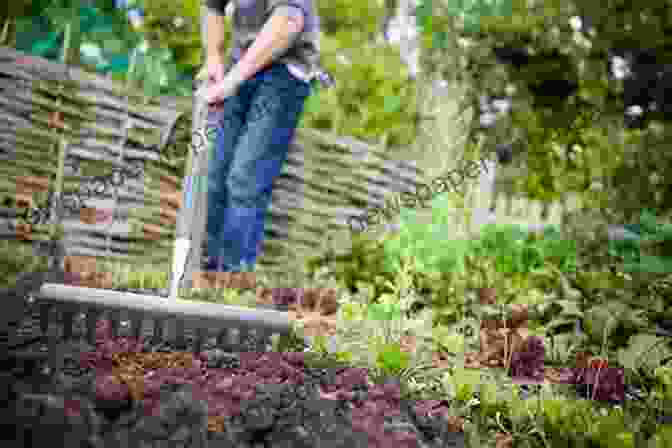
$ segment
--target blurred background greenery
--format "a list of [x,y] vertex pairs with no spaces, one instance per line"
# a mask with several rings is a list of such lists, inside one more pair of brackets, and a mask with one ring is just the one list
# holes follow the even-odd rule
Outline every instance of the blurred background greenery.
[[[636,221],[643,206],[657,211],[658,216],[668,216],[672,203],[671,151],[664,150],[669,139],[670,99],[670,7],[653,0],[628,5],[617,2],[580,2],[549,0],[422,0],[412,9],[418,26],[420,76],[412,75],[400,52],[400,45],[380,38],[399,0],[316,0],[322,25],[322,64],[338,82],[333,89],[321,89],[309,99],[301,126],[357,138],[380,145],[396,157],[415,160],[432,177],[460,160],[505,144],[516,156],[511,177],[513,188],[533,199],[556,200],[571,191],[582,195],[590,208],[618,222]],[[190,96],[193,77],[201,63],[200,0],[129,0],[123,5],[116,0],[19,0],[5,3],[1,12],[3,43],[51,59],[63,57],[62,47],[68,40],[68,63],[143,86],[147,94]],[[508,114],[491,125],[483,126],[483,100],[506,99],[510,105]],[[447,80],[449,93],[441,114],[426,116],[426,105],[437,99],[431,84],[437,80]],[[617,56],[626,61],[635,76],[615,78],[612,67]],[[143,23],[135,28],[129,21],[129,10],[142,10]],[[637,117],[623,113],[636,106],[645,111]]]

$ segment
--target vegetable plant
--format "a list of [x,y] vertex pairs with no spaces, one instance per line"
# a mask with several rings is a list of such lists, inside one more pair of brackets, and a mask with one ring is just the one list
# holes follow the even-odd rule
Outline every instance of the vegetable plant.
[[385,375],[399,375],[404,369],[408,368],[410,361],[410,354],[403,351],[398,343],[386,343],[378,346],[376,361],[376,365]]
[[575,242],[564,240],[556,229],[551,228],[544,231],[540,238],[532,236],[518,226],[489,224],[484,226],[478,239],[473,240],[470,249],[475,256],[493,258],[498,272],[509,274],[532,272],[542,267],[548,262],[552,262],[564,272],[574,271],[577,266],[577,247]]
[[443,385],[451,396],[460,401],[465,402],[472,398],[473,395],[476,390],[477,385],[481,383],[481,372],[477,369],[467,369],[463,367],[455,367],[449,372],[445,372],[442,378]]
[[672,256],[660,255],[649,253],[653,249],[657,247],[667,247],[672,241],[672,223],[659,224],[653,211],[646,209],[640,214],[640,223],[636,226],[639,233],[638,237],[619,240],[610,241],[608,245],[608,253],[622,262],[622,268],[625,272],[658,273],[665,273],[672,272]]
[[664,367],[662,366],[655,369],[654,373],[656,381],[656,388],[655,392],[658,399],[671,405],[672,405],[672,367]]

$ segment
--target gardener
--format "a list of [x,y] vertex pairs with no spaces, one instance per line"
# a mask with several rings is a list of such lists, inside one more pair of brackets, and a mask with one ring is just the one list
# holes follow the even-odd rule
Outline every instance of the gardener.
[[312,0],[234,0],[233,43],[226,62],[221,55],[224,39],[224,22],[225,8],[229,0],[206,0],[208,9],[207,25],[206,66],[208,81],[205,95],[208,103],[208,124],[217,128],[215,146],[208,163],[207,271],[240,272],[246,267],[253,268],[259,254],[263,238],[265,216],[270,202],[273,181],[280,173],[306,100],[311,93],[311,76],[317,73],[319,54],[319,20]]

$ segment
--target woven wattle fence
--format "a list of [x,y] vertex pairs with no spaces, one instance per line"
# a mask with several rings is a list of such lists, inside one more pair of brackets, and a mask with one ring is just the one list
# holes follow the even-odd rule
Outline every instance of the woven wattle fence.
[[[75,211],[62,213],[55,221],[63,226],[66,247],[69,254],[116,257],[136,257],[146,253],[160,256],[161,241],[150,241],[156,232],[160,234],[158,214],[149,219],[136,212],[150,209],[163,201],[171,206],[174,215],[178,202],[160,189],[159,180],[172,178],[176,185],[180,158],[167,159],[160,156],[173,135],[178,119],[184,112],[184,105],[175,99],[163,98],[153,104],[142,104],[142,97],[124,86],[98,76],[40,58],[28,57],[9,48],[0,47],[0,142],[2,162],[0,186],[4,233],[17,228],[17,237],[30,240],[46,239],[54,221],[40,219],[36,210],[49,191],[62,192],[62,205]],[[98,219],[108,216],[107,222],[97,223],[95,209],[99,209]],[[32,215],[17,219],[26,209],[32,209]],[[170,216],[171,208],[165,207],[164,215]]]
[[[39,58],[30,57],[6,47],[0,47],[0,227],[0,234],[30,241],[47,239],[51,228],[34,209],[32,215],[26,215],[26,208],[36,207],[49,191],[63,191],[63,204],[78,211],[60,213],[66,255],[91,257],[87,263],[100,258],[150,265],[167,271],[172,257],[177,219],[183,202],[181,189],[195,132],[201,126],[202,106],[192,104],[192,100],[164,97],[148,100],[135,89],[91,73]],[[391,159],[383,149],[355,139],[299,127],[281,175],[276,180],[266,227],[266,236],[259,265],[267,269],[284,271],[289,260],[294,263],[304,255],[316,254],[329,235],[342,242],[342,249],[347,250],[348,217],[363,215],[367,209],[384,205],[396,193],[415,190],[425,180],[421,170],[413,163]],[[550,215],[537,216],[542,206],[519,197],[514,212],[498,205],[496,222],[540,222],[559,224],[566,207],[561,204],[550,205]],[[482,216],[491,206],[495,190],[483,188],[484,180],[474,182],[467,207]],[[207,150],[191,161],[199,164],[193,175],[199,178],[194,194],[206,196]],[[205,226],[206,201],[204,197],[198,203],[194,225],[201,236]],[[197,269],[198,257],[192,257],[187,272]]]
[[[0,47],[0,218],[1,233],[30,241],[48,239],[53,221],[61,224],[67,254],[165,266],[171,261],[176,220],[182,203],[181,187],[194,126],[192,100],[162,97],[148,101],[135,89],[80,69],[25,55],[10,48]],[[326,232],[336,230],[347,231],[349,216],[358,215],[368,208],[381,204],[388,193],[413,190],[423,178],[422,173],[411,163],[390,160],[381,149],[351,138],[300,128],[291,147],[287,163],[277,179],[266,227],[266,239],[259,265],[282,268],[285,259],[294,259],[302,253],[312,253],[322,245]],[[35,208],[43,204],[49,191],[61,191],[64,206],[74,208],[77,212],[64,211],[56,221],[41,220]],[[34,211],[26,216],[26,208]],[[197,194],[206,194],[203,187]]]

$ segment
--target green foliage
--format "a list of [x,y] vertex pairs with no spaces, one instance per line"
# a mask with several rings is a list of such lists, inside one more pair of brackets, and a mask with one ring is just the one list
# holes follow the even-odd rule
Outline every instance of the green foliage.
[[663,247],[672,243],[672,224],[659,224],[655,215],[648,209],[642,211],[639,222],[637,226],[641,234],[639,238],[613,241],[609,242],[609,254],[622,261],[624,272],[672,273],[672,258],[669,254],[663,257],[645,253],[650,252],[649,248],[656,247]]
[[[448,0],[447,5],[448,13],[452,16],[462,18],[462,29],[468,33],[475,33],[480,29],[479,25],[484,17],[505,17],[510,16],[512,9],[511,0],[498,0],[494,1],[480,0]],[[426,26],[427,21],[425,20],[420,23]],[[426,0],[422,3],[430,3]]]
[[469,242],[462,240],[450,240],[444,236],[450,234],[447,227],[442,231],[436,226],[430,229],[416,223],[403,225],[398,233],[384,242],[385,255],[385,268],[390,272],[398,272],[402,270],[402,261],[412,261],[411,272],[418,291],[428,292],[415,302],[425,306],[430,306],[435,312],[436,323],[452,324],[464,317],[464,297],[467,275],[465,271],[465,257],[468,252]]
[[3,23],[7,20],[15,19],[21,17],[32,16],[36,16],[48,6],[50,0],[18,0],[11,2],[4,2],[0,7],[0,17]]
[[442,378],[442,381],[450,397],[453,397],[461,402],[465,402],[472,398],[479,384],[481,384],[482,376],[481,371],[477,369],[469,369],[462,367],[456,367],[450,372],[445,372]]
[[382,2],[363,2],[355,0],[320,1],[316,2],[323,32],[320,40],[321,65],[336,79],[336,86],[326,90],[319,89],[307,100],[300,125],[309,128],[334,132],[340,135],[352,136],[376,144],[382,142],[391,147],[410,146],[418,132],[419,117],[417,103],[417,85],[408,79],[408,69],[401,59],[399,49],[392,45],[374,43],[371,38],[377,31],[385,12]]
[[613,348],[626,346],[629,338],[643,328],[645,328],[647,323],[644,314],[644,310],[640,309],[635,310],[627,304],[617,301],[609,301],[591,307],[585,311],[584,324],[586,333],[593,344],[602,345],[606,339]]
[[529,234],[518,226],[504,226],[489,224],[482,229],[479,239],[473,241],[472,249],[476,257],[490,257],[494,258],[497,271],[504,273],[528,273],[543,267],[546,262],[552,261],[563,271],[574,271],[577,266],[577,248],[575,242],[562,239],[559,232],[555,229],[546,230],[539,238]]
[[[186,0],[182,2],[176,2],[164,0],[143,0],[142,4],[145,13],[145,17],[141,32],[147,36],[152,42],[160,43],[161,47],[169,49],[174,59],[177,70],[194,76],[202,64],[202,46],[200,32],[200,7],[201,3],[197,0]],[[228,42],[231,37],[231,30],[230,23],[227,19],[225,30],[225,35]]]
[[672,425],[657,425],[656,434],[648,442],[646,448],[672,447]]
[[126,72],[128,68],[128,54],[138,41],[138,37],[130,28],[124,15],[116,9],[102,11],[99,7],[82,6],[72,9],[50,3],[42,10],[35,14],[28,14],[15,20],[16,28],[15,45],[18,50],[53,59],[60,59],[64,40],[63,33],[66,25],[72,23],[78,36],[71,43],[79,42],[79,51],[81,58],[78,62],[86,68],[103,72],[114,71]]
[[418,222],[402,225],[399,232],[385,243],[385,250],[387,255],[386,266],[390,269],[399,269],[400,260],[407,258],[414,259],[416,271],[425,273],[436,272],[464,272],[464,258],[468,249],[468,242],[460,240],[450,240],[446,236],[451,234],[447,225],[436,225],[430,228]]
[[451,234],[450,207],[445,202],[435,203],[432,209],[432,224],[428,226],[412,219],[408,211],[402,210],[402,224],[399,232],[385,242],[385,248],[388,255],[387,264],[388,268],[398,270],[400,260],[406,258],[414,260],[416,271],[423,273],[464,273],[466,257],[471,256],[482,261],[493,259],[495,263],[493,268],[500,274],[528,273],[542,268],[546,262],[551,262],[564,271],[574,271],[577,266],[577,248],[574,242],[563,239],[556,229],[548,229],[540,236],[529,235],[518,226],[487,225],[483,228],[478,239],[468,241],[445,238]]
[[[524,153],[523,162],[527,172],[519,179],[517,187],[535,199],[553,200],[570,191],[579,192],[590,206],[615,219],[622,219],[643,206],[655,206],[666,212],[672,207],[669,196],[661,193],[669,189],[672,158],[669,151],[664,151],[664,141],[669,141],[669,116],[658,111],[652,124],[640,131],[623,129],[623,82],[609,78],[608,49],[651,49],[662,62],[670,58],[666,49],[670,40],[664,24],[667,9],[654,2],[638,5],[636,13],[629,7],[591,3],[513,0],[509,2],[487,2],[506,6],[506,13],[487,14],[480,8],[484,2],[474,1],[424,2],[418,15],[423,37],[423,69],[446,79],[466,81],[469,89],[461,108],[478,107],[480,95],[498,96],[512,91],[513,106],[510,118],[501,120],[493,130],[482,130],[475,116],[467,140],[489,148],[499,143],[513,142]],[[495,58],[495,48],[529,49],[529,59],[517,65],[504,65]],[[593,24],[597,32],[589,35],[571,29],[570,18],[580,15]],[[549,87],[552,83],[577,86],[567,95],[554,97],[549,93],[559,91]],[[443,48],[434,44],[440,34],[449,38]]]
[[[390,297],[381,303],[374,303],[371,296],[363,297],[349,297],[345,296],[341,302],[337,316],[337,331],[336,338],[338,350],[335,356],[353,365],[373,369],[378,376],[387,377],[391,375],[400,377],[404,380],[424,378],[431,374],[431,362],[432,347],[430,347],[427,335],[419,335],[418,329],[426,330],[432,326],[432,318],[408,319],[402,311],[403,307]],[[418,335],[416,347],[413,353],[404,352],[401,348],[401,336],[409,332]]]
[[385,12],[382,2],[374,1],[338,0],[317,0],[316,4],[320,20],[320,24],[323,34],[336,37],[344,48],[357,47],[369,39],[372,34],[376,32]]
[[358,292],[361,284],[370,285],[373,289],[373,296],[378,297],[388,290],[384,282],[394,280],[394,275],[385,268],[385,254],[382,243],[362,232],[353,234],[351,249],[343,254],[336,255],[330,252],[309,259],[306,264],[306,269],[309,275],[314,275],[321,267],[328,266],[336,279],[340,283],[351,293]]
[[[192,95],[190,76],[194,76],[201,64],[200,3],[194,0],[178,3],[160,0],[147,0],[133,5],[144,9],[145,17],[143,26],[138,30],[133,30],[128,22],[125,10],[116,8],[104,2],[96,2],[95,7],[83,6],[71,9],[67,3],[52,2],[37,14],[16,19],[16,43],[17,49],[53,59],[59,58],[63,42],[63,30],[66,24],[71,23],[75,26],[74,42],[78,47],[77,56],[81,53],[80,63],[86,68],[104,73],[112,73],[114,78],[120,81],[132,80],[142,85],[148,97],[161,94]],[[131,55],[135,48],[140,50],[135,62]],[[224,30],[230,38],[230,26]]]
[[25,272],[39,272],[46,271],[48,266],[48,261],[45,257],[36,255],[34,249],[30,243],[13,240],[1,240],[0,245],[0,287],[8,287],[13,285],[19,275]]
[[242,292],[236,289],[228,288],[206,288],[198,290],[190,290],[188,294],[185,295],[184,299],[188,300],[208,302],[234,306],[249,307],[256,307],[256,293],[249,291]]
[[457,354],[464,353],[465,349],[465,335],[456,332],[447,326],[438,325],[432,329],[433,337],[437,350],[446,353]]
[[376,366],[387,375],[399,375],[404,369],[408,368],[410,361],[410,355],[407,353],[402,351],[400,345],[397,343],[387,343],[379,347],[376,359]]
[[417,290],[428,292],[420,302],[433,308],[437,313],[437,322],[449,324],[463,317],[465,308],[465,290],[498,285],[501,290],[498,294],[502,297],[514,297],[519,303],[534,301],[541,303],[547,300],[536,288],[544,287],[565,295],[568,290],[547,267],[554,266],[561,271],[574,272],[578,263],[576,244],[561,238],[559,232],[550,229],[540,236],[529,235],[516,226],[486,226],[477,240],[452,240],[445,237],[449,233],[447,225],[442,229],[442,224],[438,219],[430,229],[416,223],[404,224],[397,235],[384,243],[387,255],[387,265],[392,272],[399,272],[401,260],[413,260],[412,273]]
[[618,350],[618,362],[631,372],[639,372],[641,368],[641,373],[653,373],[655,369],[661,366],[664,360],[670,356],[672,352],[665,344],[665,339],[652,335],[642,334],[632,336],[627,347]]
[[[595,414],[591,403],[587,400],[583,401],[566,401],[563,408],[559,412],[559,418],[554,428],[558,433],[562,433],[564,437],[571,436],[571,437],[585,440],[590,433],[595,420]],[[559,411],[555,407],[554,411]]]
[[634,439],[633,432],[625,431],[626,423],[626,417],[623,411],[619,409],[610,409],[601,414],[595,410],[590,400],[551,399],[542,401],[542,408],[545,417],[543,427],[548,439],[560,446],[569,442],[572,446],[581,446],[581,442],[591,444],[585,446],[614,447],[630,448],[634,446]]
[[668,401],[670,403],[672,403],[672,367],[657,367],[654,371],[655,376],[657,384],[657,391],[660,399]]
[[305,348],[305,342],[303,338],[299,336],[296,332],[292,330],[287,334],[283,334],[273,338],[273,351],[278,352],[303,352]]
[[367,315],[369,319],[381,321],[388,321],[401,318],[401,311],[399,306],[395,304],[387,303],[371,303],[367,308]]
[[[180,96],[192,96],[192,80],[202,64],[202,45],[200,31],[200,3],[194,0],[178,3],[162,0],[146,0],[137,3],[136,7],[141,7],[145,15],[142,25],[136,33],[143,38],[144,42],[138,49],[137,58],[133,60],[129,78],[136,83],[142,85],[148,97],[163,94],[168,94]],[[229,40],[231,36],[230,21],[225,21],[225,35]]]
[[136,59],[132,61],[132,67],[130,70],[128,78],[137,85],[141,85],[146,95],[150,97],[155,97],[166,91],[165,88],[176,82],[178,73],[170,50],[164,47],[154,47],[141,45],[136,55]]
[[[348,135],[377,144],[384,138],[389,146],[396,147],[411,144],[418,132],[417,88],[415,82],[408,80],[408,70],[401,59],[398,47],[384,44],[365,44],[355,47],[350,47],[328,36],[321,37],[321,64],[336,79],[336,85],[330,89],[324,90],[319,89],[308,99],[301,123],[308,128],[332,131],[340,135]],[[342,62],[341,57],[347,57],[348,63]]]

